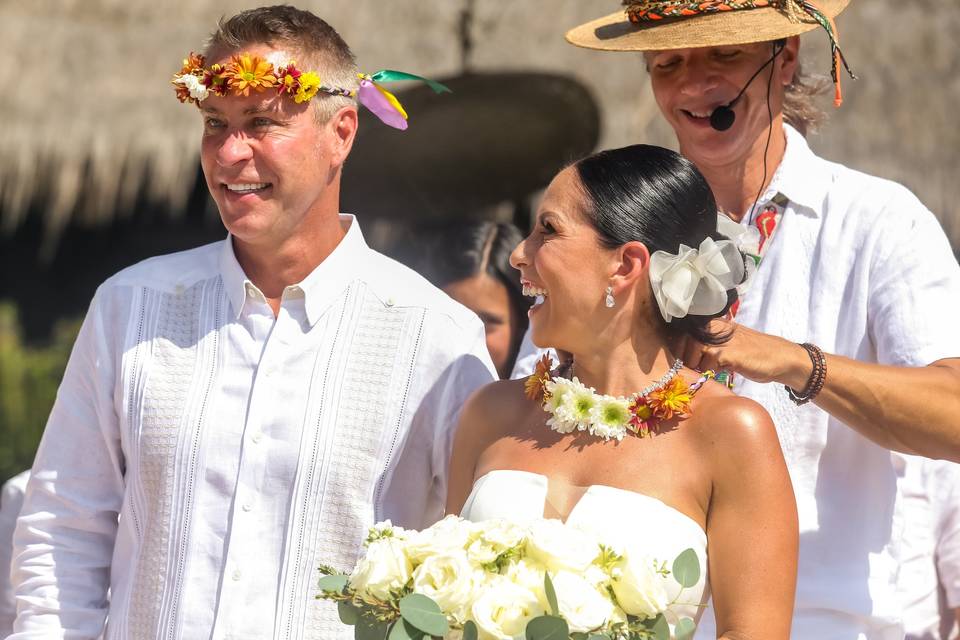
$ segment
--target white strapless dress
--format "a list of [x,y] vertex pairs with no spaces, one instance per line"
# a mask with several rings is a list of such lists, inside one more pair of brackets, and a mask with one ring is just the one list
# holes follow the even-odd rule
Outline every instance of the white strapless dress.
[[[707,540],[705,531],[693,519],[655,498],[636,492],[603,485],[588,486],[565,519],[568,524],[590,531],[616,547],[625,549],[638,548],[645,554],[667,562],[668,568],[679,554],[691,547],[700,559],[701,579],[693,588],[684,590],[667,619],[673,623],[677,617],[688,617],[698,621],[709,596],[707,569]],[[477,479],[462,509],[461,516],[472,521],[502,518],[520,524],[525,524],[543,517],[548,498],[548,477],[537,473],[515,470],[493,470]],[[670,600],[675,599],[681,588],[672,581]]]

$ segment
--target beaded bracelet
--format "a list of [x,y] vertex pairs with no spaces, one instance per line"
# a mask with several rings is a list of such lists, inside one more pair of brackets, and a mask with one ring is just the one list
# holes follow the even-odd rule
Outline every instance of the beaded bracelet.
[[823,353],[821,349],[815,345],[808,343],[804,343],[800,345],[807,351],[813,365],[813,370],[803,390],[799,392],[788,386],[786,388],[788,394],[791,400],[798,406],[802,405],[811,401],[819,394],[823,387],[826,377],[826,361]]

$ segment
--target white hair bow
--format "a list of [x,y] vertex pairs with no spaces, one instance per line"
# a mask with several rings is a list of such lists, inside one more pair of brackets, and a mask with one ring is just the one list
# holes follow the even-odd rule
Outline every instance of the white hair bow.
[[729,290],[737,287],[744,278],[745,268],[742,255],[735,244],[728,240],[715,241],[708,237],[700,245],[699,250],[681,244],[677,255],[658,250],[650,258],[650,278],[654,294],[663,317],[668,322],[687,315],[714,315],[723,310],[727,303]]

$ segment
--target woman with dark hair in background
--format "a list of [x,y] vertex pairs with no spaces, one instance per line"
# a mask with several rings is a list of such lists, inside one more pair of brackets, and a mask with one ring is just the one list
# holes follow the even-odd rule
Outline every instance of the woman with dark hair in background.
[[479,316],[485,327],[488,350],[501,378],[509,377],[527,326],[527,310],[530,305],[529,299],[524,297],[520,284],[520,273],[510,265],[510,254],[523,238],[521,233],[513,224],[478,221],[434,230],[428,234],[427,248],[418,259],[418,271],[435,285]]
[[[674,603],[667,621],[690,628],[681,618],[698,619],[711,589],[716,617],[728,638],[788,639],[794,596],[798,544],[796,504],[774,425],[764,408],[681,364],[676,347],[686,336],[717,345],[730,337],[709,332],[709,320],[723,315],[737,299],[736,287],[745,279],[744,255],[717,231],[716,201],[705,179],[690,162],[672,151],[643,144],[594,154],[559,173],[547,189],[532,230],[511,256],[526,293],[538,298],[529,315],[534,341],[571,355],[571,360],[555,368],[544,360],[530,379],[495,382],[474,393],[462,412],[451,461],[447,511],[477,521],[500,517],[515,521],[557,518],[666,563],[691,547],[705,569],[695,587],[668,597]],[[642,609],[641,603],[613,583],[622,611],[609,611],[607,622]]]

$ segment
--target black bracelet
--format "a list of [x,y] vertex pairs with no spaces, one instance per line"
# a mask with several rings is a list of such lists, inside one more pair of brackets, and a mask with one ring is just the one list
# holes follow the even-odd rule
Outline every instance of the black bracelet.
[[800,345],[807,351],[813,365],[813,370],[803,390],[799,392],[788,386],[786,388],[788,395],[793,402],[798,406],[802,405],[811,401],[819,394],[823,387],[826,377],[826,361],[823,353],[821,349],[815,345],[808,343],[804,343]]

